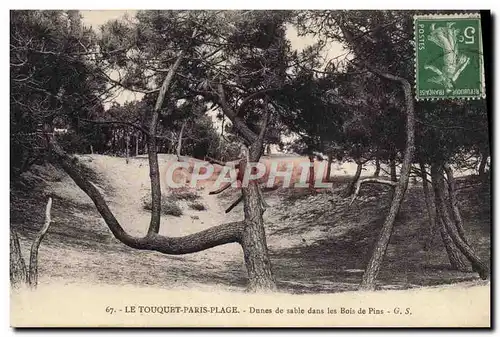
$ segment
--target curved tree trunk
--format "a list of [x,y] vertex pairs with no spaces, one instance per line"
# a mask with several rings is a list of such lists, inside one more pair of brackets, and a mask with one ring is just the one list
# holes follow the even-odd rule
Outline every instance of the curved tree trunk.
[[356,161],[357,165],[356,171],[354,177],[344,191],[343,196],[346,197],[351,196],[354,192],[355,191],[357,182],[359,181],[362,170],[362,164],[360,161]]
[[445,227],[453,242],[457,247],[467,258],[471,263],[475,271],[477,271],[482,279],[486,279],[489,274],[489,270],[486,264],[483,263],[479,257],[474,251],[471,246],[462,240],[455,225],[450,218],[446,205],[444,197],[444,183],[443,170],[440,165],[434,164],[431,168],[431,174],[433,181],[436,203],[442,212]]
[[31,247],[30,254],[30,260],[28,280],[29,280],[29,284],[32,288],[36,288],[38,284],[38,252],[40,244],[48,230],[51,223],[51,214],[52,198],[49,197],[46,207],[45,220],[44,224],[34,240]]
[[380,160],[377,158],[375,161],[376,168],[374,173],[374,177],[379,177],[381,168],[380,165]]
[[182,255],[202,251],[219,245],[241,241],[241,236],[245,226],[243,221],[230,223],[212,227],[197,233],[181,237],[168,237],[153,233],[149,230],[147,235],[143,237],[135,237],[128,234],[119,223],[109,208],[103,197],[97,188],[88,180],[82,175],[75,159],[68,155],[52,137],[49,137],[49,147],[51,151],[51,158],[54,163],[59,165],[72,179],[91,199],[113,235],[124,244],[134,249],[155,251],[166,254],[175,255]]
[[445,223],[445,219],[440,209],[436,207],[436,213],[437,213],[440,225],[440,234],[452,268],[452,269],[465,272],[469,271],[469,268],[467,262],[464,258],[460,251],[453,242],[453,241],[447,231]]
[[[436,218],[439,224],[439,228],[441,237],[452,269],[462,271],[469,271],[469,268],[467,262],[462,254],[456,245],[455,245],[446,228],[445,222],[447,218],[447,210],[442,208],[439,202],[435,193],[434,192],[435,202]],[[435,177],[433,177],[432,184],[435,189],[438,183]]]
[[[161,197],[156,138],[156,129],[159,111],[173,76],[182,58],[182,52],[170,69],[160,89],[149,127],[146,131],[152,195],[152,208],[150,225],[147,234],[143,237],[135,237],[128,234],[119,223],[105,201],[98,189],[82,175],[76,161],[65,152],[54,139],[50,132],[45,132],[52,160],[60,165],[63,169],[74,181],[91,199],[114,236],[124,244],[135,249],[155,251],[166,254],[176,255],[193,253],[224,244],[236,242],[241,244],[244,252],[246,265],[249,276],[249,290],[253,291],[262,290],[272,290],[276,289],[268,253],[262,216],[263,208],[257,183],[251,183],[248,187],[243,189],[245,208],[245,220],[212,227],[197,233],[181,237],[167,237],[159,234],[160,206]],[[245,142],[252,145],[250,153],[250,160],[257,162],[261,154],[263,137],[267,124],[269,113],[266,114],[264,125],[259,136],[252,132],[225,101],[223,87],[219,85],[220,100],[225,114],[232,120],[234,126],[244,138]]]
[[443,167],[445,172],[446,172],[447,178],[448,191],[450,207],[452,211],[454,222],[456,226],[458,232],[461,238],[465,243],[469,244],[468,240],[467,240],[464,228],[462,219],[459,208],[458,201],[456,195],[456,182],[454,178],[453,171],[449,165],[445,164]]
[[[463,223],[456,195],[456,182],[454,177],[452,168],[446,163],[443,167],[445,171],[447,176],[447,180],[449,200],[451,210],[453,215],[453,219],[458,232],[461,238],[466,244],[470,245],[464,230]],[[479,273],[479,270],[476,270],[476,265],[473,264],[473,270]]]
[[424,244],[424,249],[427,250],[431,247],[434,238],[436,226],[436,216],[434,206],[431,198],[428,181],[428,176],[425,165],[422,161],[418,164],[420,165],[421,176],[426,207],[428,218],[428,233],[429,237]]
[[403,88],[405,97],[406,129],[406,147],[403,159],[399,183],[395,188],[391,205],[389,212],[382,226],[379,238],[374,247],[373,252],[362,279],[361,287],[365,289],[374,289],[375,285],[374,283],[380,269],[382,261],[384,256],[392,234],[394,222],[404,198],[405,193],[408,185],[411,165],[415,146],[414,141],[415,126],[414,105],[411,86],[409,82],[405,79],[388,73],[383,73],[368,66],[368,69],[379,76],[392,81],[399,81]]

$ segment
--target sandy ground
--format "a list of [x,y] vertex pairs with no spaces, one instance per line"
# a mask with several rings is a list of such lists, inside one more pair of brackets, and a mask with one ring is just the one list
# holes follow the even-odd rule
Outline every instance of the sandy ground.
[[[246,311],[251,306],[302,308],[320,307],[324,310],[345,307],[377,307],[381,303],[400,308],[413,307],[416,316],[383,316],[307,315],[301,316],[287,315],[269,316],[242,314],[237,317],[196,315],[196,324],[208,326],[218,325],[361,326],[381,325],[404,326],[489,326],[489,281],[480,281],[476,274],[450,270],[445,252],[437,235],[431,236],[425,231],[426,217],[420,184],[411,185],[397,220],[378,281],[378,291],[368,293],[356,291],[366,264],[388,208],[390,198],[385,187],[377,186],[367,187],[352,206],[348,207],[350,199],[339,196],[355,167],[352,163],[332,166],[332,175],[337,182],[331,190],[311,194],[305,189],[281,189],[264,193],[268,208],[264,214],[269,251],[280,293],[270,295],[244,295],[247,279],[241,247],[236,244],[224,245],[194,254],[171,256],[128,248],[113,237],[91,201],[64,173],[41,167],[35,169],[31,178],[41,183],[24,192],[17,191],[11,199],[11,226],[18,231],[24,256],[28,257],[31,240],[43,221],[43,212],[48,194],[53,197],[53,223],[39,250],[39,289],[34,292],[22,289],[11,292],[12,313],[11,322],[15,325],[89,325],[93,326],[120,325],[138,326],[193,325],[193,316],[177,316],[166,321],[164,316],[107,316],[104,308],[144,303],[159,305],[227,305],[231,303]],[[142,199],[150,191],[149,172],[146,158],[132,158],[127,165],[124,158],[95,155],[78,157],[99,175],[93,182],[100,190],[123,227],[131,234],[139,236],[146,234],[150,218],[149,212],[143,209]],[[242,204],[226,215],[223,211],[240,195],[238,190],[230,189],[217,196],[208,195],[211,187],[206,185],[194,190],[207,210],[197,211],[190,209],[187,201],[178,201],[183,212],[182,216],[162,216],[160,234],[172,236],[186,235],[223,223],[243,219]],[[490,245],[489,190],[464,180],[460,185],[459,197],[468,236],[481,257],[489,263]],[[174,157],[160,155],[160,168],[164,171]],[[422,242],[431,242],[431,250],[422,249]],[[285,160],[300,162],[307,158],[294,157]],[[362,174],[371,176],[373,167],[368,167]],[[162,186],[166,195],[174,192]]]
[[[197,253],[180,256],[171,256],[128,248],[113,237],[89,198],[64,173],[38,172],[37,176],[47,180],[44,190],[31,192],[12,198],[11,223],[20,235],[24,256],[28,256],[29,244],[42,219],[47,194],[54,196],[53,211],[54,221],[40,249],[40,284],[50,284],[55,282],[152,286],[157,287],[220,285],[229,289],[244,289],[247,280],[241,247],[237,244],[228,244]],[[384,187],[369,189],[362,193],[354,205],[348,207],[349,199],[339,195],[345,184],[340,182],[330,191],[309,195],[306,190],[285,189],[263,193],[269,206],[264,216],[268,243],[274,270],[280,289],[297,293],[352,291],[356,289],[387,210],[389,198]],[[449,270],[445,251],[437,238],[427,238],[422,230],[427,218],[419,189],[416,185],[401,210],[379,279],[381,289],[401,289],[478,279],[474,273],[462,273]],[[151,214],[142,208],[142,198],[149,193],[150,187],[147,158],[132,158],[128,164],[121,158],[97,155],[80,157],[81,161],[98,173],[100,179],[95,181],[121,225],[131,234],[141,236],[146,234]],[[244,219],[241,204],[228,214],[223,212],[239,195],[239,190],[231,189],[217,196],[209,195],[210,185],[196,190],[207,210],[197,211],[190,209],[186,201],[178,201],[183,211],[182,217],[162,216],[160,234],[172,236],[188,235],[218,224]],[[463,215],[468,225],[467,229],[481,256],[489,263],[489,216],[480,206],[484,199],[474,200],[484,194],[464,190],[463,202],[473,202],[474,207],[465,207]],[[345,182],[355,166],[350,163],[332,166],[332,175]],[[172,160],[172,156],[160,155],[160,167],[163,171]],[[434,240],[433,250],[425,252],[421,249],[424,240]],[[307,162],[306,158],[294,157],[286,160]],[[369,167],[363,174],[373,174]],[[164,189],[167,195],[173,191]]]

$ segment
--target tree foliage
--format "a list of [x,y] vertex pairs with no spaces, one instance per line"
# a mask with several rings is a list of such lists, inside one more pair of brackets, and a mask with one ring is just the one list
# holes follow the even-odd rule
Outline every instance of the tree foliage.
[[[246,217],[241,222],[224,225],[183,238],[170,238],[159,235],[161,197],[157,152],[181,154],[203,159],[208,156],[226,160],[239,159],[239,169],[244,170],[249,161],[258,161],[267,143],[284,146],[287,138],[294,152],[310,156],[326,154],[330,159],[355,160],[360,165],[368,160],[402,163],[400,181],[387,183],[395,188],[390,210],[362,282],[372,285],[389,241],[393,225],[405,194],[412,165],[419,163],[422,177],[428,177],[424,167],[432,167],[432,178],[437,197],[436,209],[442,218],[441,233],[484,275],[484,266],[477,258],[466,240],[455,233],[451,221],[459,222],[458,212],[447,214],[442,186],[444,172],[452,178],[451,164],[458,169],[476,166],[478,157],[484,170],[489,153],[488,118],[485,101],[458,101],[414,102],[411,84],[413,80],[413,11],[147,11],[105,23],[98,33],[83,26],[78,11],[11,11],[10,53],[11,163],[13,177],[17,176],[46,154],[48,145],[61,166],[92,199],[115,236],[133,248],[154,250],[168,254],[184,254],[231,242],[239,242],[243,247],[252,289],[275,289],[275,284],[267,251],[263,221],[264,204],[257,184],[241,189]],[[151,222],[146,238],[136,238],[126,233],[107,206],[101,194],[80,173],[66,154],[88,152],[121,155],[148,154],[151,180]],[[318,42],[300,51],[294,50],[287,32],[291,24],[298,29],[299,35],[313,34]],[[324,60],[323,52],[331,41],[341,44],[348,53],[340,60]],[[110,103],[123,92],[136,93],[137,100],[123,104]],[[355,199],[362,182],[352,182],[356,187]],[[450,187],[449,198],[452,204],[454,189]],[[243,144],[247,156],[239,152]]]

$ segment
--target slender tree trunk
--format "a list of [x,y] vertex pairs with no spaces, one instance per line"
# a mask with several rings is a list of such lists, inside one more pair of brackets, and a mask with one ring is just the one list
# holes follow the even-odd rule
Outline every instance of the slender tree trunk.
[[437,213],[440,225],[440,234],[452,268],[452,269],[465,272],[469,271],[468,265],[466,260],[465,260],[463,255],[453,242],[453,241],[447,231],[444,218],[442,215],[442,211],[436,206],[436,213]]
[[178,158],[179,161],[181,156],[182,143],[183,133],[185,128],[186,122],[184,122],[181,127],[181,129],[179,133],[177,145],[176,152],[176,154]]
[[374,173],[374,177],[379,177],[381,168],[380,165],[380,160],[377,158],[375,161],[376,168]]
[[464,254],[471,263],[475,271],[477,271],[482,279],[486,279],[489,274],[489,270],[486,264],[483,263],[479,257],[474,251],[471,246],[462,240],[456,226],[450,218],[446,205],[444,197],[444,185],[443,168],[434,163],[431,168],[435,197],[435,201],[442,213],[445,226],[448,233],[455,244],[462,254]]
[[11,228],[10,233],[10,276],[11,286],[16,287],[22,284],[26,284],[28,279],[27,269],[24,258],[23,258],[17,234],[15,230]]
[[404,91],[406,105],[405,112],[407,117],[406,122],[406,146],[402,164],[401,172],[399,181],[394,191],[391,206],[388,214],[382,226],[379,238],[374,247],[372,256],[368,264],[362,279],[361,287],[365,289],[374,289],[375,285],[374,283],[379,271],[393,231],[393,226],[403,200],[408,184],[412,160],[415,147],[414,142],[415,125],[414,108],[414,99],[412,93],[412,88],[410,84],[406,79],[372,69],[367,68],[379,76],[392,81],[397,81],[401,83]]
[[436,216],[433,203],[431,198],[428,181],[428,176],[424,162],[420,162],[421,177],[422,181],[424,195],[426,207],[428,218],[428,236],[429,234],[428,240],[425,241],[424,246],[424,250],[428,250],[432,245],[435,233],[436,225]]
[[137,157],[139,154],[139,134],[136,134],[135,141],[135,156]]
[[[447,210],[442,208],[440,204],[438,203],[436,194],[434,194],[435,199],[436,219],[439,224],[440,234],[452,269],[467,272],[465,271],[469,271],[469,267],[465,258],[457,247],[454,243],[447,230],[445,224],[446,218],[446,214]],[[434,189],[437,182],[435,177],[433,177],[432,181]]]
[[117,140],[116,132],[113,128],[112,133],[112,152],[114,156],[116,156],[116,152],[117,152],[116,146]]
[[129,162],[129,158],[130,154],[129,155],[130,150],[129,152],[130,138],[129,133],[127,132],[125,137],[126,139],[126,161],[127,165]]
[[356,184],[360,178],[360,177],[362,170],[362,164],[360,161],[356,161],[357,165],[356,172],[352,180],[347,187],[344,192],[343,195],[345,197],[351,196],[354,192],[356,187]]
[[331,176],[331,168],[333,160],[333,156],[334,155],[330,154],[328,156],[327,168],[326,173],[326,177],[325,182],[330,182]]
[[[414,98],[412,92],[412,86],[406,79],[374,68],[365,61],[364,65],[367,70],[380,77],[390,81],[399,82],[403,88],[405,100],[406,128],[406,143],[399,180],[394,191],[391,206],[388,214],[383,224],[379,238],[374,248],[374,251],[363,276],[361,287],[365,289],[373,289],[375,280],[378,273],[389,242],[392,234],[394,222],[404,198],[408,184],[415,145],[415,127],[414,104]],[[340,22],[339,27],[347,41],[356,49],[357,44],[354,41],[355,38],[352,32],[349,30]]]
[[165,77],[159,92],[152,114],[149,127],[149,136],[147,140],[149,166],[151,186],[151,196],[152,204],[150,224],[148,231],[148,235],[158,234],[160,225],[161,199],[161,193],[160,176],[158,160],[157,137],[157,128],[159,113],[163,105],[166,94],[174,76],[183,58],[184,52],[181,51],[176,60]]
[[45,222],[32,244],[30,252],[30,257],[29,276],[28,278],[30,287],[36,288],[38,284],[38,253],[40,244],[48,230],[51,223],[51,214],[52,198],[49,197],[46,207],[45,218]]
[[10,234],[10,250],[11,254],[10,261],[10,278],[12,286],[16,287],[20,284],[27,284],[32,288],[36,288],[38,284],[38,253],[39,247],[51,223],[51,217],[50,215],[52,203],[52,198],[49,198],[47,203],[45,215],[45,221],[41,229],[37,234],[31,246],[30,255],[29,268],[26,267],[26,264],[21,252],[18,236],[15,230],[11,229]]
[[[149,225],[148,235],[155,234],[159,232],[160,221],[161,201],[161,189],[159,172],[158,155],[156,140],[156,137],[149,136],[147,143],[147,149],[149,165],[150,176],[151,190],[151,199],[152,201],[150,227]],[[154,131],[156,128],[156,122],[155,124]]]
[[397,181],[396,164],[396,162],[394,158],[390,160],[390,172],[391,180],[395,182]]
[[447,178],[448,191],[450,207],[453,215],[454,222],[461,239],[466,243],[469,244],[468,240],[467,240],[464,228],[462,219],[459,208],[458,201],[456,195],[456,181],[455,181],[452,168],[448,164],[444,164],[444,171],[446,172]]
[[314,184],[315,186],[315,174],[314,161],[314,157],[313,155],[309,155],[308,157],[310,162],[309,173],[309,188],[312,192],[313,191],[315,190]]

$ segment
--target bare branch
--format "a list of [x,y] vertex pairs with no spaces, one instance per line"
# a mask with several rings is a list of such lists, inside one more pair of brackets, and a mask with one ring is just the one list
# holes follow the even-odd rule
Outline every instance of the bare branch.
[[208,156],[206,156],[205,159],[208,163],[212,164],[216,164],[222,166],[228,166],[233,168],[238,169],[240,164],[240,159],[231,161],[225,162],[220,161]]
[[157,88],[149,90],[144,90],[136,88],[134,88],[110,77],[104,70],[99,69],[99,71],[108,81],[125,89],[129,91],[145,94],[149,94],[158,92],[162,89],[161,88]]
[[227,184],[217,190],[209,192],[209,195],[213,195],[222,193],[224,191],[230,187],[231,185],[232,184],[228,182]]
[[258,136],[251,130],[248,127],[234,111],[229,105],[225,97],[225,93],[222,84],[218,84],[218,92],[220,104],[224,113],[231,121],[236,129],[242,136],[244,140],[248,145],[252,144],[256,141]]
[[366,183],[376,183],[388,185],[394,187],[398,185],[398,182],[377,178],[365,178],[363,179],[359,179],[356,184],[356,188],[353,196],[348,206],[350,207],[357,197],[359,195],[361,184]]
[[244,108],[248,105],[250,101],[254,99],[264,95],[270,92],[276,91],[282,89],[280,88],[270,88],[268,89],[264,89],[251,94],[245,98],[244,99],[241,104],[240,104],[236,113],[239,117],[240,116]]
[[38,252],[40,244],[48,230],[51,223],[51,213],[52,199],[53,198],[49,197],[46,207],[45,218],[45,222],[38,234],[34,240],[31,246],[30,258],[29,275],[28,279],[30,287],[36,288],[38,281]]
[[225,211],[225,213],[228,213],[235,207],[243,200],[243,195],[241,195],[238,199],[229,206]]

